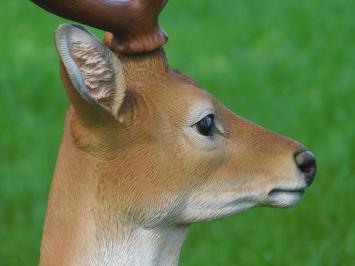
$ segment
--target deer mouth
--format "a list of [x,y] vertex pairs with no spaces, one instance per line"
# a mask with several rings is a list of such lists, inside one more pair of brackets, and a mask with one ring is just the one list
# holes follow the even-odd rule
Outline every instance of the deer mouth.
[[301,198],[303,195],[305,190],[304,188],[298,189],[282,189],[276,188],[278,189],[274,189],[269,192],[265,202],[266,207],[267,206],[283,208],[291,207],[297,203]]
[[292,194],[300,194],[302,195],[304,193],[305,189],[274,189],[269,192],[268,196],[271,196],[276,195],[281,193]]

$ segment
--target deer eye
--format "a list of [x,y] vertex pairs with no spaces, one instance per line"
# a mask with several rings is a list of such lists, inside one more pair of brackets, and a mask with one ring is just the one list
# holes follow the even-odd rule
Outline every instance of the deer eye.
[[202,135],[207,136],[212,136],[214,127],[214,116],[213,114],[209,114],[196,123],[194,126],[198,132]]

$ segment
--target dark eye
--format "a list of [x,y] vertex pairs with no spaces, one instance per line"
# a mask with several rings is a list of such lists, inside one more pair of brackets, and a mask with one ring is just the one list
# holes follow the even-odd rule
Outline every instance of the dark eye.
[[214,123],[214,116],[213,114],[209,114],[203,118],[198,122],[194,125],[199,133],[202,135],[207,136],[211,136],[213,135]]

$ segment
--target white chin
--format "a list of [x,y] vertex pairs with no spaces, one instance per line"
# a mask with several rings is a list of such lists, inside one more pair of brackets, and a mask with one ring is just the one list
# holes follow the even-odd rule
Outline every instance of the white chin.
[[304,191],[272,191],[268,196],[264,203],[265,206],[277,207],[281,208],[285,208],[294,206],[302,197],[304,193],[302,192]]

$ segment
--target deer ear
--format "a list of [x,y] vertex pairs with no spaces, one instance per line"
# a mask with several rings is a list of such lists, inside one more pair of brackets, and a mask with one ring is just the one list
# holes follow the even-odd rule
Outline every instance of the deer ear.
[[[55,34],[56,45],[67,75],[75,92],[71,92],[67,87],[69,97],[76,111],[84,112],[76,109],[83,108],[87,110],[88,106],[82,107],[83,103],[95,106],[105,110],[115,117],[122,104],[126,93],[125,81],[123,65],[114,53],[91,33],[81,26],[77,25],[60,25]],[[79,95],[81,99],[77,99]]]

